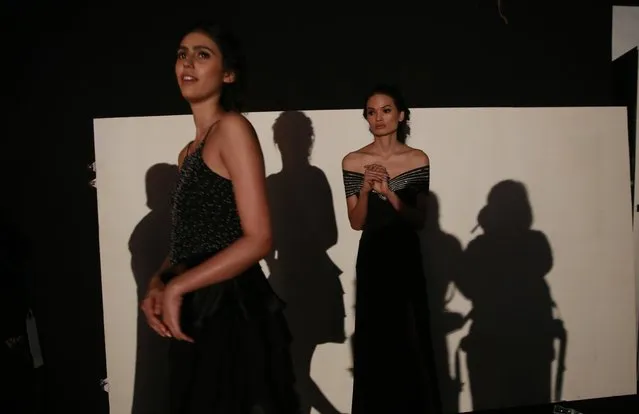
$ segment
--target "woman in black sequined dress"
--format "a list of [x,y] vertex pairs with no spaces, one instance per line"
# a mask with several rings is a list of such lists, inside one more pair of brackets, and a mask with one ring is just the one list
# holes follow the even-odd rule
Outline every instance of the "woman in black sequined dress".
[[172,218],[171,250],[168,258],[151,282],[142,306],[151,327],[159,334],[171,339],[170,356],[170,385],[171,413],[278,414],[298,413],[299,409],[289,351],[290,337],[282,311],[282,303],[272,290],[258,263],[271,249],[271,228],[267,203],[264,163],[260,145],[251,124],[239,113],[237,89],[244,75],[242,62],[237,43],[229,34],[217,27],[197,26],[183,38],[179,47],[175,69],[182,96],[191,104],[197,135],[179,154],[180,173],[174,195]]
[[423,151],[409,147],[404,143],[407,136],[410,112],[398,90],[389,86],[379,86],[368,96],[365,103],[364,114],[374,138],[372,143],[347,155],[343,160],[343,172],[349,219],[353,229],[362,231],[356,264],[356,290],[355,329],[353,343],[353,373],[354,377],[352,414],[437,413],[441,412],[430,334],[429,314],[420,243],[417,232],[424,224],[429,186],[429,158]]

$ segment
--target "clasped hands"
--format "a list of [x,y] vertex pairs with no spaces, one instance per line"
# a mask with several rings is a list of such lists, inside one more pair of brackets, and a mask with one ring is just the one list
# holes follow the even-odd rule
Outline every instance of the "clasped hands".
[[389,181],[390,177],[385,167],[379,164],[369,164],[364,166],[365,171],[364,176],[364,182],[362,190],[368,192],[372,190],[386,197],[388,196],[391,191],[389,187]]

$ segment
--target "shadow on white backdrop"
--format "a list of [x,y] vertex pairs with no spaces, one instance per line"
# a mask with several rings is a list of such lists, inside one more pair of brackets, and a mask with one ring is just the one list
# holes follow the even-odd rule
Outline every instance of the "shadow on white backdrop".
[[[450,412],[483,408],[631,394],[636,391],[635,287],[629,187],[628,151],[625,108],[489,108],[483,109],[414,109],[410,145],[426,150],[431,160],[431,207],[428,226],[423,235],[436,350],[442,393]],[[280,114],[275,112],[247,114],[259,134],[264,153],[275,220],[276,253],[262,264],[267,274],[277,274],[278,260],[296,255],[313,258],[314,262],[292,261],[274,288],[298,309],[292,323],[298,364],[310,362],[310,379],[305,380],[304,395],[315,402],[317,412],[328,413],[327,403],[344,413],[350,410],[352,388],[350,342],[354,324],[354,269],[359,235],[348,224],[341,168],[341,157],[371,140],[359,109]],[[102,279],[110,407],[112,414],[162,412],[165,342],[153,335],[138,317],[138,283],[142,286],[161,261],[167,247],[169,197],[179,150],[195,135],[191,116],[95,119],[95,140]],[[310,152],[309,163],[291,175],[282,171],[282,158]],[[502,236],[517,226],[521,231],[505,247]],[[506,389],[495,371],[509,378]],[[309,371],[298,366],[298,376]],[[527,335],[536,341],[521,341]]]

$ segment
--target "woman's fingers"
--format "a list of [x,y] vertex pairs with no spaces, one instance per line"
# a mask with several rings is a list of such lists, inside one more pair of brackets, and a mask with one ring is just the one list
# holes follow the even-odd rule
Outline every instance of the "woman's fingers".
[[387,173],[387,171],[385,167],[381,165],[377,164],[369,164],[364,167],[366,171],[367,170],[376,172]]
[[153,308],[153,312],[154,314],[159,316],[161,314],[162,308],[162,303],[159,297],[154,301]]
[[171,338],[172,336],[168,329],[160,320],[156,318],[156,320],[152,322],[151,326],[159,335],[164,337]]
[[147,320],[147,323],[155,332],[164,337],[170,337],[170,333],[168,329],[162,322],[159,318],[161,311],[161,306],[159,311],[156,310],[158,309],[157,305],[159,301],[149,297],[144,300],[141,307],[145,316]]
[[164,337],[171,337],[170,331],[169,330],[165,325],[158,317],[153,314],[149,315],[147,315],[147,321],[150,327],[160,335]]
[[367,175],[369,178],[374,180],[381,181],[387,180],[387,175],[381,172],[369,171]]
[[177,295],[165,292],[162,305],[162,316],[164,325],[168,328],[171,336],[175,339],[190,342],[194,342],[192,338],[182,332],[180,324],[181,302],[181,297],[177,296]]
[[176,327],[175,338],[177,339],[192,343],[194,342],[194,340],[184,333],[181,330],[180,326],[179,325]]
[[183,332],[182,332],[180,324],[178,320],[171,318],[170,322],[167,322],[167,324],[171,333],[172,337],[176,339],[181,340],[192,343],[195,341],[187,335]]

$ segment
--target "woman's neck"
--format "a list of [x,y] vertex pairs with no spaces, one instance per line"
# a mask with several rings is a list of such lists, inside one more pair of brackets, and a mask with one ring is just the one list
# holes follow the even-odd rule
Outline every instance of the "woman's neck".
[[195,140],[198,141],[204,138],[204,136],[212,125],[220,119],[225,112],[219,104],[219,98],[215,98],[191,104],[191,108],[196,129],[196,135]]
[[383,156],[389,156],[392,154],[399,143],[397,139],[395,134],[388,134],[390,135],[378,136],[375,137],[374,146],[377,151]]

